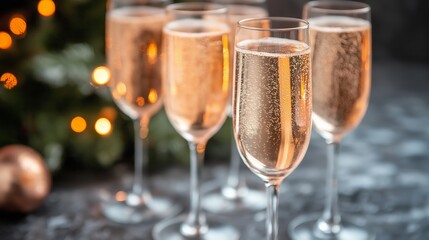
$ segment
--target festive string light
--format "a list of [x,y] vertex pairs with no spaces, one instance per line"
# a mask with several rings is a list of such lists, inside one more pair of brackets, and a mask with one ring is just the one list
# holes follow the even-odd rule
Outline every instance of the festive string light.
[[116,86],[116,92],[120,95],[118,96],[123,96],[125,95],[127,91],[127,87],[126,86],[123,82],[119,82]]
[[127,193],[123,191],[118,191],[115,195],[115,197],[118,202],[122,202],[126,200],[127,198]]
[[136,102],[137,105],[141,107],[142,106],[146,103],[145,102],[144,98],[140,96],[141,97],[137,97]]
[[73,118],[70,125],[72,130],[77,133],[81,133],[82,132],[86,129],[87,125],[86,121],[83,117],[79,116],[77,116]]
[[117,116],[117,112],[114,107],[106,106],[108,107],[103,107],[100,111],[100,112],[99,116],[102,117],[106,118],[112,122],[114,122]]
[[9,27],[12,33],[19,36],[25,34],[27,27],[27,26],[26,22],[24,18],[19,16],[12,17],[9,23]]
[[158,95],[156,90],[152,88],[153,89],[150,89],[148,96],[148,101],[151,103],[155,103],[158,99]]
[[103,136],[109,135],[111,133],[112,127],[111,122],[106,118],[100,118],[96,121],[95,126],[95,131],[99,134]]
[[13,73],[6,73],[2,74],[0,78],[0,81],[4,83],[4,87],[8,89],[11,89],[17,85],[18,81],[15,75],[11,74]]
[[148,62],[151,64],[155,64],[157,61],[157,56],[158,52],[157,45],[155,42],[151,42],[148,46],[147,48],[147,52]]
[[4,32],[0,32],[0,49],[6,49],[10,48],[12,44],[12,40],[11,36],[8,33]]
[[51,0],[43,0],[39,1],[37,8],[40,15],[47,17],[52,16],[55,12],[56,8],[55,3]]
[[110,71],[107,67],[103,66],[99,66],[94,69],[92,73],[92,79],[93,83],[94,83],[101,86],[101,85],[105,85],[109,82],[110,78]]

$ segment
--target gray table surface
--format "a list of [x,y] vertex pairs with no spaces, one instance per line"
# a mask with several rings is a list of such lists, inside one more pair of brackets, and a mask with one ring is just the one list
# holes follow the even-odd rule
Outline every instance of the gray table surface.
[[[344,139],[339,167],[340,187],[340,207],[344,215],[364,218],[368,221],[378,240],[429,240],[429,64],[378,61],[374,63],[370,107],[361,125]],[[61,179],[68,179],[55,184],[53,190],[41,208],[32,214],[21,216],[6,213],[0,216],[0,239],[10,240],[21,239],[29,240],[88,239],[94,240],[119,239],[129,240],[134,239],[150,240],[152,227],[155,222],[131,225],[116,224],[104,218],[99,210],[99,190],[129,180],[130,175],[124,175],[119,167],[112,176],[81,172],[65,174]],[[287,225],[294,217],[309,213],[318,213],[323,209],[325,162],[325,146],[322,139],[314,132],[306,157],[294,173],[287,178],[282,186],[280,197],[280,240],[288,240]],[[170,169],[149,179],[151,188],[176,194],[177,200],[187,208],[188,192],[188,171],[184,169]],[[220,216],[224,221],[235,225],[244,233],[242,239],[249,240],[255,213],[245,213],[229,216]],[[227,166],[207,166],[204,180],[225,179]],[[245,168],[243,174],[254,181],[259,181]],[[263,188],[262,182],[259,186]]]

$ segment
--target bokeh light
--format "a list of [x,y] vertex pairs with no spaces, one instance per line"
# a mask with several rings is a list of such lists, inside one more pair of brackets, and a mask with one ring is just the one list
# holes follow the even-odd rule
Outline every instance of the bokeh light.
[[80,133],[84,131],[86,129],[87,125],[86,121],[83,117],[79,116],[77,116],[73,118],[70,125],[72,130],[75,132]]
[[97,85],[105,85],[109,82],[110,78],[110,71],[107,67],[103,66],[99,66],[94,69],[92,73],[92,81]]
[[114,122],[117,116],[117,112],[116,109],[110,106],[106,106],[106,107],[101,108],[99,116],[102,117],[109,119],[112,122]]
[[96,121],[95,126],[95,131],[99,134],[103,136],[109,135],[111,133],[112,127],[111,122],[106,118],[100,118]]
[[25,34],[27,28],[27,24],[24,18],[19,16],[12,17],[9,23],[9,27],[12,33],[19,36]]
[[51,0],[43,0],[39,1],[37,8],[40,15],[47,17],[52,16],[55,12],[56,8],[55,3]]
[[136,102],[136,103],[138,106],[142,106],[146,103],[145,102],[144,98],[140,96],[141,97],[137,97]]
[[0,32],[0,49],[6,49],[10,48],[12,44],[12,40],[11,36],[8,33],[4,32]]
[[115,195],[115,197],[118,202],[122,202],[126,200],[127,198],[127,193],[123,191],[118,191]]
[[155,64],[157,61],[157,56],[158,52],[157,45],[155,42],[151,42],[148,46],[147,48],[147,52],[148,62],[151,64]]
[[11,73],[5,72],[7,73],[2,74],[0,78],[0,81],[4,83],[4,87],[8,89],[11,89],[17,85],[18,81],[16,77],[16,76]]
[[156,90],[154,89],[152,89],[149,91],[148,100],[151,103],[155,103],[158,99],[158,95]]
[[125,95],[127,91],[127,87],[126,86],[123,82],[119,82],[116,86],[116,92],[120,95],[118,96],[123,96]]

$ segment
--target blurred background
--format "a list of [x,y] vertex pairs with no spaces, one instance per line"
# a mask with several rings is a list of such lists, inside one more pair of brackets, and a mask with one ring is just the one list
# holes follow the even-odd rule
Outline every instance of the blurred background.
[[[0,146],[19,143],[32,147],[42,154],[51,171],[56,172],[66,168],[107,168],[118,162],[131,160],[133,145],[132,123],[112,102],[110,95],[103,85],[103,70],[96,67],[105,65],[104,38],[105,30],[104,26],[106,1],[98,0],[64,0],[60,1],[42,0],[8,0],[0,2],[0,74],[1,78],[0,95]],[[429,2],[424,0],[396,1],[386,0],[366,0],[372,8],[373,38],[373,58],[375,62],[392,61],[421,62],[425,64],[429,62],[429,29],[426,25]],[[154,117],[150,126],[150,169],[154,170],[175,164],[187,164],[187,149],[185,141],[176,134],[162,111]],[[225,126],[211,141],[208,148],[208,160],[228,159],[230,133],[231,129],[228,119]],[[287,16],[300,17],[305,0],[268,0],[267,5],[271,16]]]

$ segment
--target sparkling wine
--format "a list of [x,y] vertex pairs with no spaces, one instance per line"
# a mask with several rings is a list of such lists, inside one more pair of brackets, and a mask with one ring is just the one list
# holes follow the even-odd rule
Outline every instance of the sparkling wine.
[[348,17],[326,16],[309,19],[310,25],[310,40],[312,48],[312,67],[313,87],[314,91],[313,98],[313,118],[316,129],[323,136],[327,139],[334,140],[340,138],[358,124],[365,114],[368,103],[370,88],[371,54],[371,26],[369,21]]
[[228,40],[229,28],[227,24],[206,20],[186,19],[184,20],[177,20],[167,24],[164,28],[166,58],[164,102],[167,115],[175,129],[187,140],[196,142],[206,140],[216,132],[225,119],[229,88],[229,57]]
[[276,38],[264,38],[257,40],[247,40],[240,42],[236,45],[236,69],[235,74],[233,123],[239,151],[248,167],[262,178],[279,176],[283,177],[290,173],[301,161],[307,149],[311,132],[311,93],[310,49],[307,44],[292,40]]
[[162,28],[165,21],[165,15],[162,9],[151,7],[125,7],[110,11],[107,15],[107,35],[106,44],[108,65],[111,72],[110,88],[114,99],[117,104],[122,111],[133,119],[140,117],[150,118],[161,106],[161,71],[160,60],[162,33]]

